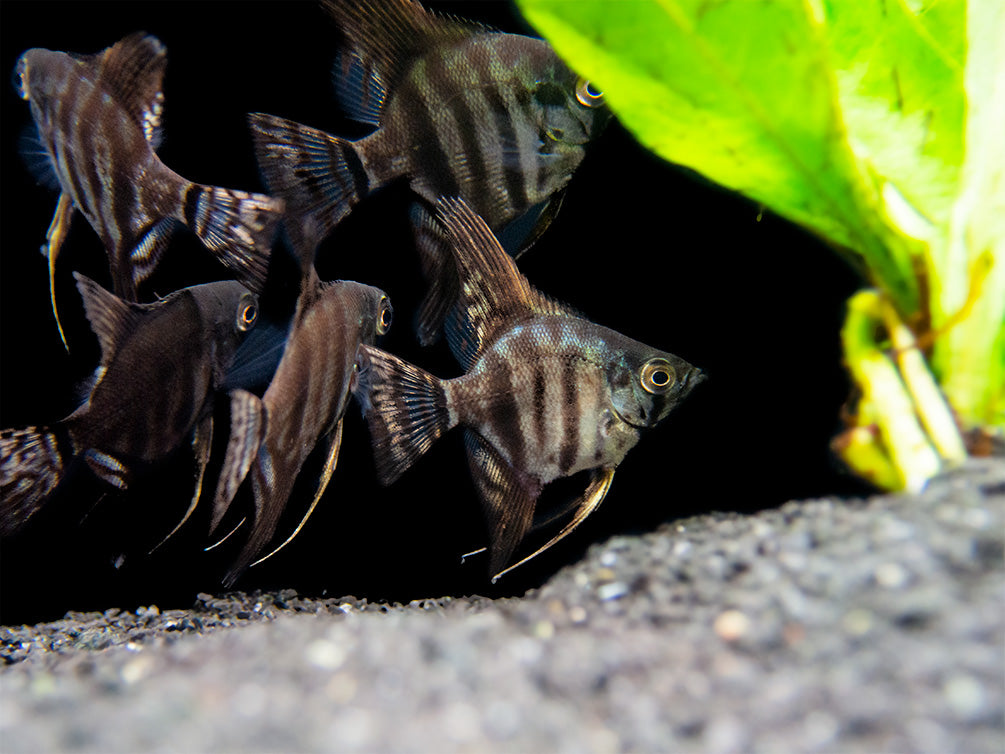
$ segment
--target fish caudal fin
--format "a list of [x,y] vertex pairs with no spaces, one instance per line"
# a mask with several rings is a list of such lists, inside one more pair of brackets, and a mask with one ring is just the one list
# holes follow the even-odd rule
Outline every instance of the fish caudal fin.
[[285,208],[282,201],[265,195],[191,183],[185,193],[184,208],[184,221],[196,234],[205,246],[217,255],[224,265],[233,271],[237,280],[256,293],[262,290],[268,269],[271,247]]
[[286,201],[288,213],[287,225],[296,246],[297,217],[313,216],[315,240],[323,240],[356,203],[370,191],[370,180],[354,143],[293,121],[261,113],[251,113],[249,119],[259,165],[269,190]]
[[64,475],[65,460],[55,433],[45,428],[29,427],[29,428],[0,431],[0,535],[9,535],[20,529],[48,500]]
[[360,402],[370,431],[379,481],[385,485],[391,484],[421,456],[427,451],[434,441],[452,426],[447,395],[442,381],[421,369],[379,349],[364,345],[359,350],[360,369],[355,394]]

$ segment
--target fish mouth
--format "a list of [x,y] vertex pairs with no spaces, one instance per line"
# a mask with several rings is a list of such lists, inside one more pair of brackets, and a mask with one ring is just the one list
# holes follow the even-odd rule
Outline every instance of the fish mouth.
[[[637,423],[629,419],[612,406],[611,409],[612,413],[623,423],[640,430],[649,428],[653,425],[646,423]],[[644,417],[645,419],[649,417]]]

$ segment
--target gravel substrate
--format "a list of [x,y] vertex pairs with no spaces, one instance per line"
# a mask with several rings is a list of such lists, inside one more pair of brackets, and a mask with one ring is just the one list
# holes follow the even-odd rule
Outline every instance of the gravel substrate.
[[202,595],[191,610],[73,613],[54,623],[0,629],[0,749],[6,753],[25,751],[447,751],[860,751],[1005,752],[1005,464],[986,462],[937,480],[920,496],[878,496],[863,502],[832,499],[797,502],[754,515],[713,514],[672,522],[643,537],[613,537],[521,599],[445,598],[388,606],[355,599],[307,599],[292,592]]

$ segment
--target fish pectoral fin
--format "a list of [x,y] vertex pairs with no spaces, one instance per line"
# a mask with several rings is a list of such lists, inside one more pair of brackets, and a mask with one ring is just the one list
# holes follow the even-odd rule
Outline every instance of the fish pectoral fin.
[[341,444],[343,421],[339,420],[334,431],[330,433],[327,439],[328,447],[325,464],[322,471],[317,490],[304,516],[289,537],[265,556],[251,563],[249,567],[257,565],[276,554],[294,539],[306,523],[323,495],[329,483],[335,469]]
[[196,471],[194,491],[188,507],[181,519],[167,535],[156,545],[148,551],[148,556],[157,550],[181,528],[190,517],[198,505],[201,495],[205,470],[209,460],[212,447],[213,427],[213,417],[209,414],[197,427],[193,436],[192,445],[196,463]]
[[43,250],[47,258],[49,278],[51,307],[60,337],[65,349],[69,350],[63,329],[58,314],[55,291],[55,270],[56,260],[62,245],[68,233],[74,210],[74,206],[70,195],[64,192],[60,194],[53,217],[46,234],[46,244]]
[[613,480],[615,469],[611,467],[593,471],[591,480],[583,494],[569,505],[562,508],[564,513],[573,507],[577,508],[572,518],[559,532],[546,543],[533,552],[494,576],[493,581],[530,560],[553,546],[579,526],[603,501]]
[[470,470],[481,500],[490,536],[490,558],[489,567],[493,582],[505,571],[504,566],[531,527],[535,507],[543,486],[534,479],[514,469],[487,441],[474,431],[468,429],[465,433],[465,442]]
[[230,394],[230,431],[227,448],[215,491],[209,531],[210,535],[214,534],[228,510],[239,487],[245,478],[258,453],[265,435],[267,419],[265,406],[259,397],[243,389],[235,389]]

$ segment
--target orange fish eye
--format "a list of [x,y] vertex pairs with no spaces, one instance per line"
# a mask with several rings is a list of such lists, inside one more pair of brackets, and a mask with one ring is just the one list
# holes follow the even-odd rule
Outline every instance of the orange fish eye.
[[601,106],[604,102],[603,92],[595,88],[590,81],[584,78],[580,78],[576,87],[576,95],[577,101],[585,107],[592,108]]
[[644,390],[653,394],[664,394],[676,383],[676,372],[667,360],[659,357],[651,360],[644,365],[640,373],[640,383]]
[[251,294],[245,294],[242,298],[239,304],[236,322],[237,329],[242,332],[246,332],[253,327],[257,319],[258,313],[257,304],[254,298]]
[[376,328],[377,335],[384,335],[389,331],[392,321],[392,310],[388,296],[382,296],[379,306],[379,313]]

